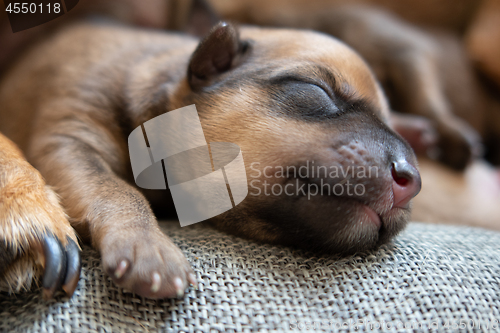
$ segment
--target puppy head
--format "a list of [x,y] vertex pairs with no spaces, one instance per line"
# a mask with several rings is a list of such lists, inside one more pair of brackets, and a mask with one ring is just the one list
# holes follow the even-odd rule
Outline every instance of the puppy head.
[[316,32],[279,29],[242,28],[239,33],[232,25],[221,23],[199,44],[190,61],[187,82],[189,92],[179,102],[183,104],[194,103],[200,115],[207,142],[230,142],[238,144],[242,151],[248,177],[249,193],[245,200],[234,208],[213,219],[217,225],[231,232],[267,242],[282,243],[311,249],[335,252],[350,252],[370,248],[389,239],[404,227],[410,216],[410,200],[420,190],[420,180],[413,151],[404,140],[388,126],[389,113],[387,103],[380,88],[367,66],[356,53],[340,42],[330,37]]

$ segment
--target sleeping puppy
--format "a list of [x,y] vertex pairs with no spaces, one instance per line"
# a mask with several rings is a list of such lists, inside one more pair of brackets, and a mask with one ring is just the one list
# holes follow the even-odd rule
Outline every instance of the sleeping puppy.
[[[4,247],[3,260],[10,263],[3,275],[14,288],[28,283],[28,277],[15,281],[15,272],[24,266],[34,272],[38,257],[45,258],[46,266],[56,256],[58,261],[77,262],[78,250],[63,250],[75,237],[70,225],[101,254],[104,269],[117,284],[142,296],[153,298],[181,296],[188,284],[197,284],[189,264],[181,252],[160,229],[146,196],[134,187],[127,140],[132,130],[158,115],[192,104],[196,106],[207,142],[232,142],[241,148],[251,188],[245,200],[234,208],[212,219],[216,226],[234,234],[261,241],[294,246],[312,250],[347,253],[368,249],[387,241],[405,227],[410,215],[410,200],[419,192],[421,184],[414,153],[408,144],[389,125],[389,108],[380,87],[364,61],[346,45],[326,35],[309,31],[244,27],[239,32],[230,24],[218,23],[202,41],[186,35],[140,30],[104,23],[80,23],[65,29],[30,50],[5,76],[0,86],[0,130],[17,144],[59,197],[70,221],[65,218],[53,194],[8,141],[4,140],[0,150],[8,152],[1,162],[25,167],[22,182],[35,177],[37,186],[18,196],[40,195],[39,202],[25,201],[23,206],[0,205],[0,223]],[[76,270],[72,268],[43,279],[47,298],[67,279],[74,280]],[[16,170],[6,180],[3,166],[1,176],[2,200],[16,200],[20,187],[15,182]],[[41,202],[51,206],[52,223],[24,218],[23,212],[38,212]],[[47,237],[57,244],[58,256],[39,250]],[[337,190],[315,196],[304,190],[318,187]],[[275,186],[287,187],[287,194],[266,195]],[[290,167],[305,170],[306,174],[289,172]],[[319,167],[329,169],[328,174],[313,171]],[[71,295],[73,285],[65,290]]]

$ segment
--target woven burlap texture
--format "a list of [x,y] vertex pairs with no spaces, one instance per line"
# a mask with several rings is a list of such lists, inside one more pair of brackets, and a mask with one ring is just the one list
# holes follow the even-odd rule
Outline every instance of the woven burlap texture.
[[233,332],[341,331],[406,332],[420,331],[457,332],[466,322],[468,331],[497,332],[500,313],[500,233],[478,229],[413,223],[391,243],[371,252],[345,257],[321,256],[285,247],[259,244],[229,235],[202,224],[182,228],[175,222],[164,222],[162,228],[182,250],[192,264],[199,281],[199,291],[189,288],[183,300],[148,300],[123,291],[103,274],[98,253],[88,247],[84,248],[81,280],[73,297],[69,299],[60,296],[48,302],[43,301],[39,288],[27,293],[14,295],[0,294],[0,331],[5,332]]

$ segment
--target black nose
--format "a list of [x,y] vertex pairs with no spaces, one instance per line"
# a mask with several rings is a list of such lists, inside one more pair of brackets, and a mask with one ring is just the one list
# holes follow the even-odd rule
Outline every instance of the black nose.
[[394,200],[393,207],[406,208],[411,199],[419,193],[421,188],[421,178],[417,169],[405,160],[403,159],[392,163],[393,190],[394,196]]

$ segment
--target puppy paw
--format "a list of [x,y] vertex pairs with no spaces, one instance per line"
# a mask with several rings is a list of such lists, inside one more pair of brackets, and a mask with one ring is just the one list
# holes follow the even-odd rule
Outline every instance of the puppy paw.
[[464,121],[457,118],[449,119],[445,122],[441,122],[438,126],[439,139],[438,146],[439,150],[438,159],[445,164],[457,170],[463,170],[474,159],[480,157],[483,153],[483,148],[479,134],[469,125]]
[[0,289],[10,292],[17,292],[30,289],[33,283],[37,284],[40,277],[43,289],[43,294],[46,299],[51,298],[58,289],[62,288],[70,297],[76,288],[80,274],[80,249],[78,245],[76,235],[58,201],[57,195],[45,184],[38,172],[30,167],[26,167],[11,174],[8,180],[2,183],[0,187],[0,255]]
[[402,115],[393,113],[391,116],[391,125],[394,129],[397,132],[407,141],[417,154],[424,154],[431,155],[436,148],[437,148],[438,136],[436,129],[431,120],[420,116],[410,115]]
[[189,283],[196,286],[196,279],[188,262],[180,250],[161,230],[155,228],[149,231],[139,230],[117,230],[113,232],[108,232],[101,244],[101,252],[104,269],[117,285],[142,296],[155,299],[163,298],[182,297]]

